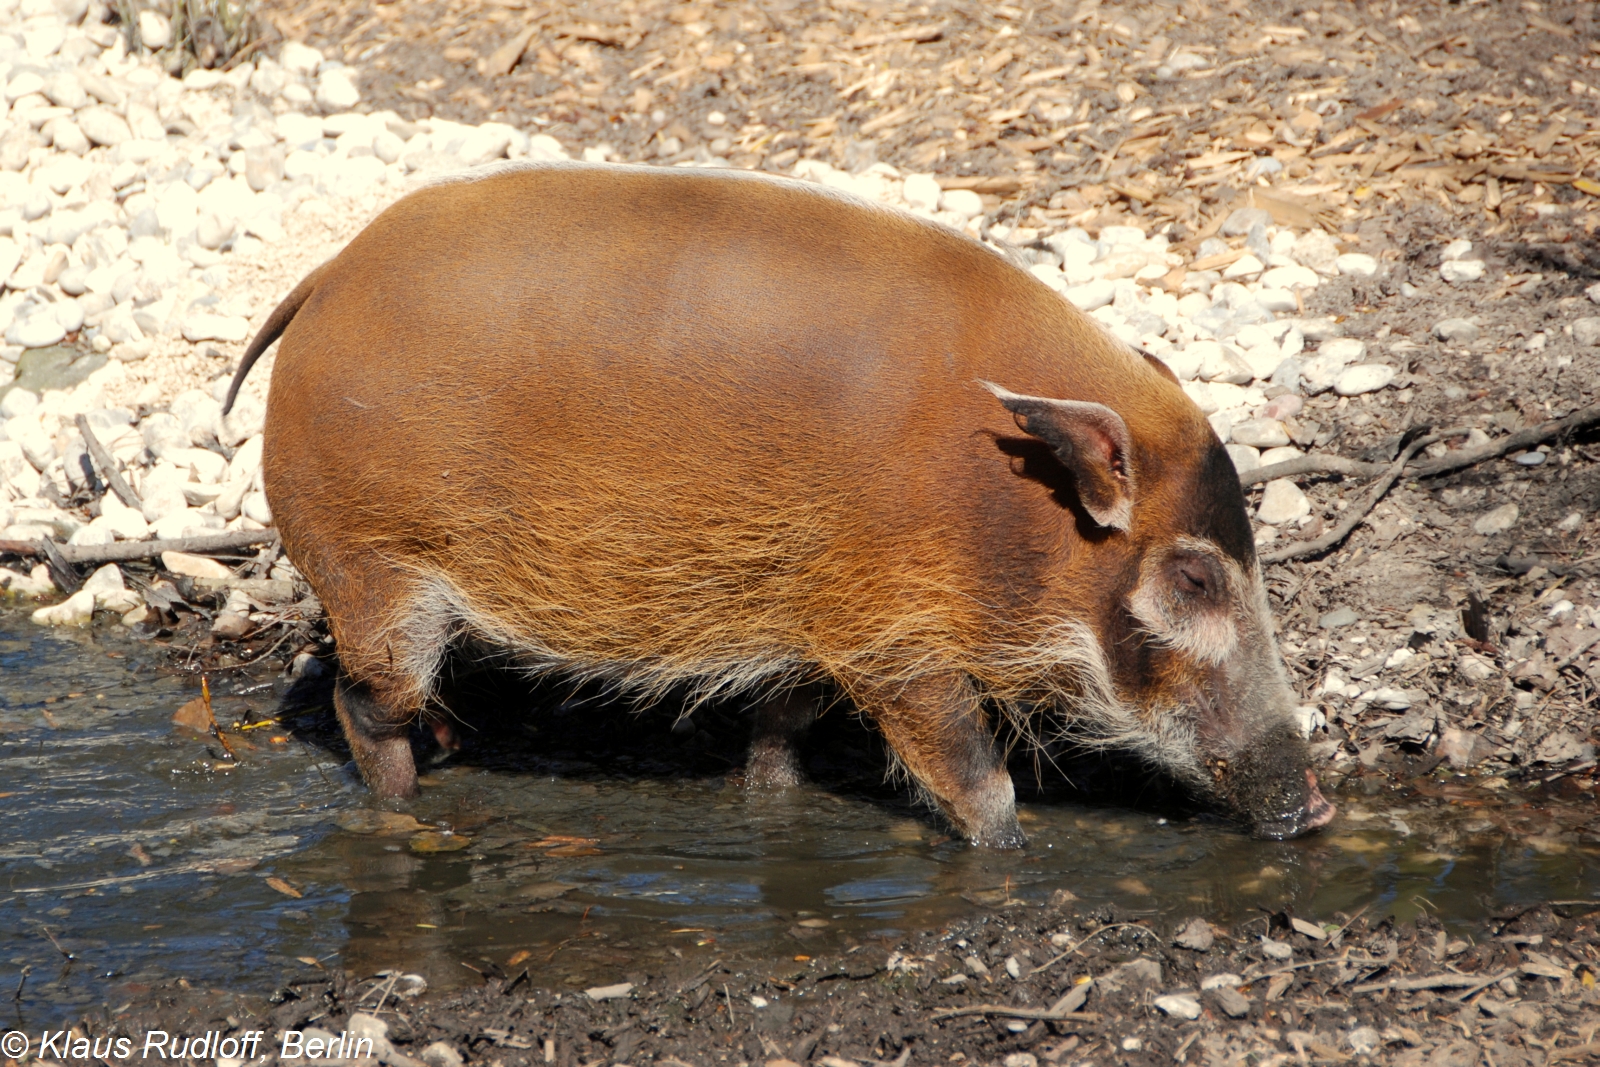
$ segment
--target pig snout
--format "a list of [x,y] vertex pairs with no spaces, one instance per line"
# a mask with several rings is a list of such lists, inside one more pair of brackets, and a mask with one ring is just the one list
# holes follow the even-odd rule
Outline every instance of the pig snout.
[[1247,825],[1255,837],[1284,841],[1310,832],[1330,823],[1338,810],[1321,792],[1314,774],[1308,767],[1309,755],[1300,737],[1280,735],[1262,739],[1255,745],[1217,763],[1216,782],[1228,808]]
[[1273,840],[1287,840],[1309,833],[1330,823],[1338,812],[1336,806],[1325,798],[1319,789],[1315,775],[1309,768],[1304,773],[1305,785],[1303,797],[1298,804],[1275,814],[1254,817],[1252,829],[1255,836]]

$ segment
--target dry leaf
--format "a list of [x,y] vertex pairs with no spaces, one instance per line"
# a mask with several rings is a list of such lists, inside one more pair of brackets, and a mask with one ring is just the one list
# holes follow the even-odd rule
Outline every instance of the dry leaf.
[[514,967],[522,963],[532,957],[533,953],[528,950],[517,950],[509,959],[507,963],[507,967]]
[[179,727],[210,736],[212,717],[203,698],[196,698],[182,705],[172,717],[173,724]]
[[537,27],[529,26],[518,33],[488,56],[485,61],[484,73],[494,76],[500,76],[509,73],[518,63],[527,47],[537,32]]
[[302,892],[295,888],[284,879],[274,876],[264,879],[267,885],[277,891],[292,898],[299,899],[303,897]]
[[470,847],[473,840],[469,837],[446,832],[426,831],[413,835],[408,843],[410,850],[419,853],[438,853],[459,851]]
[[371,834],[392,835],[409,834],[426,829],[424,825],[408,814],[358,809],[341,813],[335,820],[336,825],[347,832],[366,835]]

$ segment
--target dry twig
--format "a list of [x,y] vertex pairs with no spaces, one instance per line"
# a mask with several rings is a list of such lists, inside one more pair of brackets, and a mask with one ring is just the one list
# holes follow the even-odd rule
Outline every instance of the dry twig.
[[1352,509],[1345,519],[1331,531],[1311,541],[1292,544],[1276,551],[1263,554],[1260,558],[1263,564],[1282,562],[1314,555],[1338,544],[1364,520],[1401,474],[1406,464],[1417,451],[1451,434],[1434,434],[1420,438],[1405,449],[1373,487],[1362,504]]
[[[65,561],[75,564],[94,564],[155,558],[168,551],[193,553],[226,552],[257,545],[278,543],[278,534],[274,528],[255,531],[239,531],[151,541],[126,541],[103,545],[66,545],[54,546]],[[0,554],[36,557],[47,553],[41,541],[0,540]]]

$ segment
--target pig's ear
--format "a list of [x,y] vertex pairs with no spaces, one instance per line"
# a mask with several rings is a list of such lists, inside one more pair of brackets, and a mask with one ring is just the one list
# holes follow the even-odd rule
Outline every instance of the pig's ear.
[[1051,445],[1060,461],[1073,473],[1080,500],[1088,514],[1101,525],[1126,531],[1130,529],[1133,488],[1130,435],[1123,419],[1108,407],[1095,403],[1018,395],[986,381],[980,383],[998,398],[1024,432]]

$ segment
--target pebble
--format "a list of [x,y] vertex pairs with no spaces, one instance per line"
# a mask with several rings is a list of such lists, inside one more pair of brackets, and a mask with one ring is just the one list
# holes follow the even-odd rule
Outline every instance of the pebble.
[[1382,364],[1359,364],[1343,371],[1335,380],[1334,391],[1341,396],[1357,396],[1383,389],[1394,380],[1396,373],[1395,368]]
[[427,1067],[464,1067],[465,1060],[459,1051],[449,1044],[442,1041],[435,1041],[427,1046],[421,1051],[420,1058]]
[[[1447,318],[1437,323],[1433,328],[1433,333],[1436,338],[1447,343],[1466,345],[1476,341],[1480,335],[1479,328],[1469,320],[1458,318]],[[1593,320],[1600,328],[1600,319]]]
[[1374,277],[1378,272],[1378,262],[1375,257],[1364,253],[1345,253],[1338,256],[1335,263],[1337,269],[1340,274],[1356,278],[1365,279]]
[[586,995],[592,1000],[599,1001],[624,998],[628,996],[634,987],[632,983],[623,982],[611,985],[592,987],[585,990]]
[[1351,625],[1359,621],[1359,616],[1354,609],[1345,606],[1323,614],[1318,621],[1319,627],[1323,629],[1336,629]]
[[[1199,952],[1208,952],[1215,942],[1215,931],[1206,920],[1196,917],[1191,919],[1175,937],[1175,943],[1180,947]],[[1202,983],[1202,989],[1209,988]]]
[[1455,284],[1482,280],[1486,272],[1486,264],[1481,260],[1468,260],[1463,259],[1446,261],[1440,265],[1440,275],[1447,282]]
[[1448,262],[1462,259],[1472,248],[1472,242],[1464,238],[1458,238],[1448,243],[1441,251],[1441,262]]
[[1219,986],[1211,991],[1212,998],[1223,1012],[1231,1018],[1243,1018],[1248,1015],[1252,1000],[1236,988],[1228,986]]
[[1370,1056],[1384,1046],[1381,1034],[1375,1028],[1368,1026],[1354,1028],[1346,1036],[1346,1042],[1354,1053],[1360,1056]]
[[217,579],[228,579],[234,577],[233,572],[225,565],[212,558],[175,551],[166,551],[161,556],[164,569],[174,574],[198,578]]
[[1271,959],[1278,960],[1287,960],[1293,957],[1293,949],[1290,944],[1273,940],[1263,935],[1260,940],[1261,947],[1264,955]]
[[213,341],[241,342],[250,335],[249,321],[241,316],[225,316],[201,313],[188,316],[181,325],[181,332],[185,339],[191,342]]
[[1282,422],[1274,418],[1253,418],[1234,424],[1232,428],[1231,439],[1235,444],[1249,446],[1257,449],[1284,446],[1290,444],[1290,438]]
[[152,50],[164,49],[171,41],[171,23],[167,17],[156,11],[144,10],[139,13],[137,20],[140,39],[144,45]]
[[1187,994],[1170,994],[1155,998],[1153,1004],[1165,1014],[1171,1017],[1187,1020],[1199,1019],[1202,1009],[1200,1003],[1195,997]]
[[1261,411],[1261,417],[1279,420],[1296,416],[1304,408],[1304,399],[1298,395],[1293,393],[1288,393],[1271,400]]
[[1542,465],[1547,460],[1547,453],[1536,451],[1531,451],[1518,454],[1513,457],[1513,461],[1522,466],[1530,467]]
[[1516,503],[1509,503],[1488,511],[1473,522],[1473,530],[1479,535],[1492,536],[1508,531],[1517,521],[1520,513]]
[[1292,481],[1286,478],[1267,482],[1256,516],[1259,521],[1271,526],[1296,521],[1310,513],[1310,503],[1303,491]]
[[1264,269],[1264,265],[1259,258],[1252,254],[1246,254],[1227,266],[1223,271],[1223,277],[1230,280],[1242,278],[1251,278],[1261,274]]
[[1241,474],[1261,467],[1260,454],[1256,448],[1236,443],[1230,443],[1225,446],[1236,471]]
[[955,213],[962,216],[964,220],[980,216],[985,212],[980,194],[969,190],[949,190],[942,193],[940,200],[940,210]]
[[1572,324],[1572,336],[1579,345],[1590,346],[1600,345],[1600,317],[1583,317],[1575,320]]
[[1266,210],[1255,208],[1242,208],[1232,211],[1219,230],[1223,237],[1247,236],[1252,227],[1258,225],[1265,226],[1273,224],[1271,216]]
[[1435,748],[1435,753],[1447,761],[1453,770],[1462,771],[1470,769],[1483,759],[1490,750],[1476,735],[1464,730],[1451,727],[1442,731]]

